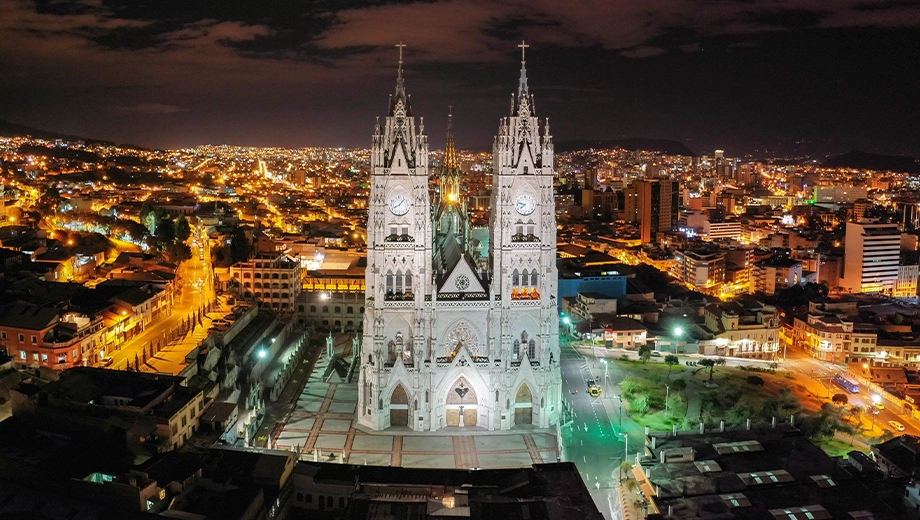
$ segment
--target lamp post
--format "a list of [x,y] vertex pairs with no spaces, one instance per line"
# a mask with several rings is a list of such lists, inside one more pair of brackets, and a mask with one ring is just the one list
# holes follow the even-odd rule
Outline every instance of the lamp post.
[[879,394],[873,394],[871,398],[873,405],[871,412],[872,418],[872,423],[871,430],[874,434],[874,427],[875,417],[879,411],[877,405],[881,402],[881,398]]
[[622,430],[622,397],[619,395],[614,395],[613,397],[619,400],[619,426]]
[[665,420],[667,420],[668,414],[668,406],[669,390],[669,386],[670,385],[666,384],[666,390],[665,411]]
[[[620,434],[624,439],[624,462],[629,462],[628,455],[628,437],[625,432],[620,432]],[[622,464],[621,466],[621,473],[622,471]],[[621,475],[622,477],[622,472]]]

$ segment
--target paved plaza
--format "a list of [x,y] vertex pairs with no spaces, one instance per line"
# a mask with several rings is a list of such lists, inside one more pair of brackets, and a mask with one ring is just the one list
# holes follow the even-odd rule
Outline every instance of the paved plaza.
[[326,383],[320,380],[328,362],[323,359],[318,362],[281,430],[273,440],[273,448],[300,452],[302,459],[339,462],[344,461],[354,464],[434,468],[501,468],[529,466],[536,463],[556,462],[557,458],[555,430],[524,428],[507,431],[491,431],[476,427],[450,427],[434,432],[416,432],[404,427],[394,427],[379,433],[356,428],[353,421],[358,397],[357,383]]

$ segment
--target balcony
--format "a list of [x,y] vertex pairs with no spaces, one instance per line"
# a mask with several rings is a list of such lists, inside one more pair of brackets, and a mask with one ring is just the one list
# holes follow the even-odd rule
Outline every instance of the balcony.
[[538,300],[542,298],[539,292],[535,287],[527,288],[518,288],[516,287],[512,289],[511,298],[513,300]]
[[511,242],[540,242],[540,239],[533,234],[517,233],[511,236]]
[[414,300],[414,294],[412,291],[400,292],[392,292],[388,291],[384,297],[384,301],[410,301]]
[[398,235],[396,234],[391,234],[384,238],[384,242],[415,242],[415,237],[407,234]]

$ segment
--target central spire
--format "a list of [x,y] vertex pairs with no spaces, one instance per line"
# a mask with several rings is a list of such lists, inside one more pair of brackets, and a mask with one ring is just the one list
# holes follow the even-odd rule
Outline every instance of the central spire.
[[459,168],[459,161],[457,157],[453,133],[452,120],[452,111],[450,106],[449,108],[447,132],[444,155],[443,166],[444,170],[455,170]]

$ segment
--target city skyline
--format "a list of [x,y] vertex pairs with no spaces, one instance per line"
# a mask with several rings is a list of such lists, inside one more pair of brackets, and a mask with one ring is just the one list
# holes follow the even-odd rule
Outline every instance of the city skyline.
[[528,40],[528,74],[539,79],[537,111],[552,120],[556,141],[634,137],[669,139],[682,143],[698,154],[724,147],[731,154],[839,153],[852,149],[883,153],[917,154],[918,85],[918,7],[907,3],[845,1],[830,6],[808,1],[760,4],[663,1],[647,5],[560,6],[550,2],[499,5],[462,2],[297,7],[284,3],[262,5],[226,4],[214,8],[166,4],[149,6],[107,1],[59,3],[14,2],[0,8],[0,62],[10,73],[0,80],[0,119],[59,132],[159,148],[176,148],[208,143],[290,147],[321,146],[364,147],[373,128],[367,121],[386,107],[375,93],[387,90],[395,75],[398,42],[405,42],[406,79],[435,148],[441,147],[449,105],[453,105],[458,148],[488,150],[498,114],[507,113],[511,83],[516,79],[520,39]]

